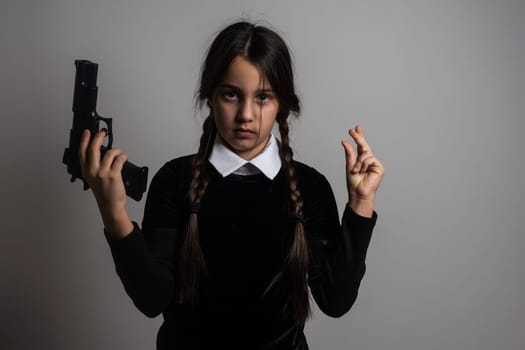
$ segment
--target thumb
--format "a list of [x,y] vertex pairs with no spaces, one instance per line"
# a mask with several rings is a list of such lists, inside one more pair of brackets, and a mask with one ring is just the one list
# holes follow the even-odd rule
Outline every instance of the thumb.
[[352,146],[347,140],[343,140],[341,143],[343,147],[345,152],[346,164],[347,171],[350,172],[356,161],[356,155],[355,151]]

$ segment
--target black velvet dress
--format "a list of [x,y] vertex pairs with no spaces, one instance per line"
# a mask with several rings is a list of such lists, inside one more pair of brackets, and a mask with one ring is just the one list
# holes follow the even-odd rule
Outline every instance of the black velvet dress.
[[[191,155],[172,160],[164,165],[152,179],[146,202],[142,230],[134,221],[134,232],[122,239],[113,239],[106,233],[118,275],[137,308],[150,318],[163,313],[164,320],[157,337],[157,349],[309,349],[302,328],[293,323],[290,306],[289,280],[283,269],[292,242],[295,222],[290,213],[290,202],[283,168],[272,181],[262,174],[245,176],[233,175],[222,177],[208,161],[207,167],[210,181],[202,201],[198,217],[201,245],[208,272],[202,277],[199,305],[195,308],[178,304],[176,291],[179,249],[189,213],[188,188],[191,177]],[[365,271],[365,257],[377,216],[375,212],[372,218],[363,218],[346,207],[341,225],[333,193],[325,177],[311,167],[295,161],[298,181],[304,201],[305,229],[311,254],[308,278],[311,294],[321,310],[329,316],[338,317],[346,313],[355,301],[360,283]]]

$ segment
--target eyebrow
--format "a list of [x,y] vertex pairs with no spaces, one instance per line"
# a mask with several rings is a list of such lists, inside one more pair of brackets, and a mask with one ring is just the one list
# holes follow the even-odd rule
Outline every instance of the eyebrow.
[[[220,88],[229,88],[235,90],[242,91],[242,89],[236,85],[224,83],[219,85]],[[271,89],[259,89],[255,92],[262,93],[272,93],[274,92],[273,89],[269,88]]]

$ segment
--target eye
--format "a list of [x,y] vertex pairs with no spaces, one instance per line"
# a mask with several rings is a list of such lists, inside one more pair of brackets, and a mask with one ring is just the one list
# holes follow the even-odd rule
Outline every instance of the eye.
[[257,95],[256,99],[257,103],[263,104],[267,102],[271,99],[271,95],[264,93],[260,93],[262,94]]
[[236,91],[232,90],[226,90],[222,92],[222,96],[227,100],[234,100],[238,99],[238,93]]

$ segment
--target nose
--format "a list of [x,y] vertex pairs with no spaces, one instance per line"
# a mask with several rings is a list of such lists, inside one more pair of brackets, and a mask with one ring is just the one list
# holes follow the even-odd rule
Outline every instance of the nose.
[[248,100],[245,100],[240,103],[237,115],[237,121],[241,123],[246,123],[250,122],[254,120],[257,112],[257,108],[258,106],[254,103]]

